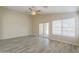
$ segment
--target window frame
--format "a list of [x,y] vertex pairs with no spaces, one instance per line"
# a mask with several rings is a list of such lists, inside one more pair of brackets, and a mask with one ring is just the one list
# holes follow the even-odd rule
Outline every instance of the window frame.
[[[55,34],[53,28],[56,28],[54,27],[53,26],[54,26],[53,22],[55,21],[52,21],[52,32],[53,35],[58,35],[67,36],[72,36],[70,35],[65,35],[63,34],[65,30],[66,31],[75,32],[73,34],[75,38],[76,35],[76,18],[70,18],[68,19],[73,19],[75,22],[74,23],[74,27],[72,28],[71,26],[71,29],[73,29],[74,28],[74,30],[69,30],[68,29],[64,30],[64,28],[67,28],[63,26],[64,22],[62,22],[66,19],[60,19],[61,23],[59,24],[61,24],[60,28],[62,29],[60,30],[54,30],[56,31],[60,31],[62,33],[58,34],[57,33]],[[60,20],[55,20],[58,21]],[[69,26],[68,28],[70,28]]]

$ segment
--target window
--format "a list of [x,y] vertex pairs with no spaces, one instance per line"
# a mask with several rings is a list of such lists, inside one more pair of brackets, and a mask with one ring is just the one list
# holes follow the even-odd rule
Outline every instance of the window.
[[68,36],[75,37],[75,18],[68,18],[70,19],[57,20],[52,22],[52,33],[55,35],[59,35]]
[[39,24],[39,34],[42,35],[43,33],[43,24]]
[[39,24],[39,35],[48,35],[49,33],[49,23],[43,23]]
[[49,33],[49,23],[44,23],[43,26],[44,24],[43,28],[44,26],[44,34],[48,35]]
[[67,19],[63,20],[63,30],[62,31],[64,32],[62,32],[64,36],[73,36],[74,38],[75,34],[75,19],[73,18],[69,19]]
[[61,20],[56,20],[58,21],[54,21],[52,25],[52,29],[53,29],[52,33],[58,35],[62,34],[61,33]]

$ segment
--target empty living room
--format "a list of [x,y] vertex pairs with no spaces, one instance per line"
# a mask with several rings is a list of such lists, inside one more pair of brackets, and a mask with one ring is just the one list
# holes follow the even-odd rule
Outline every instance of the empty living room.
[[0,6],[0,53],[79,53],[79,6]]

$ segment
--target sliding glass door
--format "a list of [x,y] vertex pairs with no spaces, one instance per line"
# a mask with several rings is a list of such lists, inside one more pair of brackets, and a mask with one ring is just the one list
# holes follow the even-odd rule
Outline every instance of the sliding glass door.
[[48,36],[49,32],[49,23],[40,23],[39,26],[39,35],[44,36]]

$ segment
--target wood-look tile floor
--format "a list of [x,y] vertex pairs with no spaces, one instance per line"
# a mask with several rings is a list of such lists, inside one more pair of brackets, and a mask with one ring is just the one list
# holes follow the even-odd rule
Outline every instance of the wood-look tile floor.
[[76,46],[69,44],[64,43],[52,40],[48,40],[47,38],[38,37],[28,36],[29,37],[24,37],[16,38],[12,39],[0,40],[0,53],[78,53],[79,51],[79,47],[77,46]]

